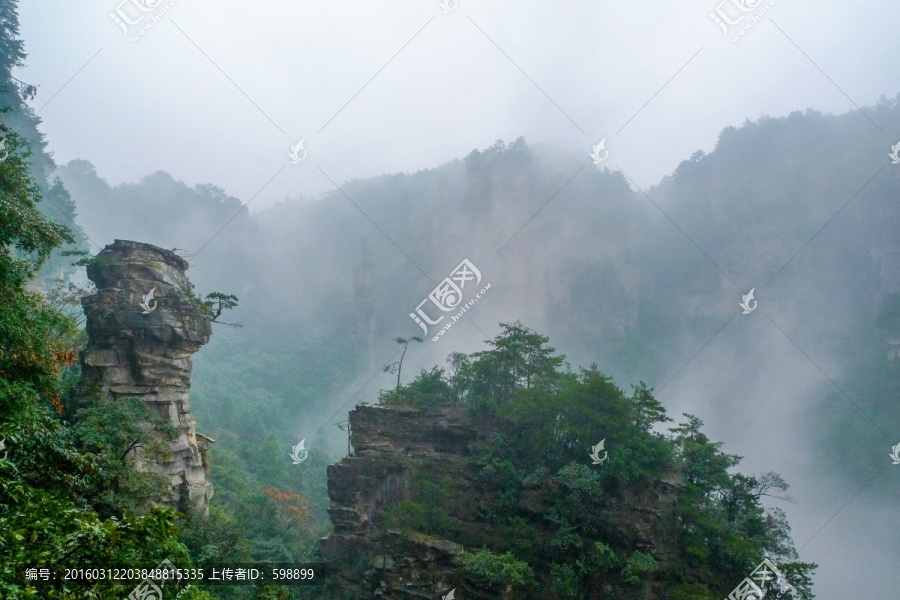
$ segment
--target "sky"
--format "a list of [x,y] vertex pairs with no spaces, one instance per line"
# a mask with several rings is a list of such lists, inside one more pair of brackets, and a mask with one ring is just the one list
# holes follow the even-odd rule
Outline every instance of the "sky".
[[[710,16],[718,8],[732,20],[743,14],[730,0],[613,3],[581,0],[559,2],[454,0],[445,14],[439,1],[239,2],[232,0],[83,0],[71,2],[26,2],[21,4],[21,33],[27,44],[28,64],[16,76],[41,88],[33,103],[58,164],[77,158],[90,160],[110,183],[133,182],[160,169],[189,184],[215,183],[256,211],[288,197],[315,196],[347,180],[394,172],[411,172],[435,166],[501,140],[519,138],[566,155],[587,155],[604,138],[610,168],[619,168],[642,188],[656,183],[696,150],[712,151],[721,128],[765,115],[780,116],[808,108],[840,114],[897,94],[899,42],[893,25],[900,16],[900,5],[884,2],[822,4],[792,0],[744,0],[755,8],[744,21],[773,4],[737,42],[723,32]],[[120,17],[143,21],[124,32],[110,16],[118,10]],[[288,154],[301,139],[307,158],[296,165]],[[162,10],[163,16],[135,42],[133,35]],[[153,8],[143,13],[132,2]]]
[[[721,129],[766,115],[777,117],[808,108],[841,115],[900,93],[900,4],[888,2],[828,3],[794,0],[744,0],[753,10],[741,13],[738,0],[693,0],[608,2],[583,0],[482,2],[438,0],[364,2],[191,0],[132,0],[152,8],[144,14],[131,0],[23,1],[20,29],[29,57],[15,76],[40,88],[34,106],[57,164],[86,158],[109,183],[135,182],[160,169],[189,184],[216,184],[257,212],[287,198],[314,197],[352,179],[431,168],[502,140],[524,139],[546,153],[589,158],[593,146],[605,139],[606,166],[622,170],[633,183],[646,190],[698,150],[712,152]],[[742,432],[733,420],[774,413],[794,397],[809,398],[819,374],[787,369],[774,349],[765,370],[775,378],[746,394],[772,398],[770,406],[744,407],[727,419],[706,418],[712,439],[729,439],[726,451],[745,455],[748,473],[774,469],[798,485],[797,506],[785,506],[799,543],[816,536],[801,558],[820,562],[815,589],[820,600],[839,600],[865,590],[867,600],[888,597],[897,555],[879,551],[892,539],[877,526],[888,505],[859,506],[817,533],[859,486],[810,481],[808,444],[792,444],[791,416],[782,412],[774,422],[779,443],[764,445]],[[714,347],[708,365],[698,364],[669,390],[674,399],[704,389],[699,405],[667,407],[670,413],[697,412],[735,388],[728,376],[710,385],[707,374],[718,372]],[[718,9],[733,20],[746,13],[744,24],[767,5],[771,8],[737,41],[731,41],[741,23],[724,33],[709,15]],[[143,21],[124,32],[109,15],[117,12],[132,19],[145,14]],[[160,10],[166,13],[135,42],[130,38]],[[295,165],[289,154],[301,139],[304,146]],[[766,346],[777,349],[785,340],[776,335]],[[885,149],[899,141],[884,133]]]

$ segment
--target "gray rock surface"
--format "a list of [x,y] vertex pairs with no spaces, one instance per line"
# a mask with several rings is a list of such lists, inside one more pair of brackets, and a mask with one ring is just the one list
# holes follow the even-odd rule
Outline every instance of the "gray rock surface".
[[106,246],[87,269],[88,278],[97,286],[97,292],[82,299],[87,321],[88,345],[81,355],[82,377],[79,387],[80,402],[101,400],[115,401],[125,397],[138,397],[178,430],[178,438],[171,442],[169,456],[161,461],[151,460],[137,449],[134,458],[139,470],[160,474],[172,481],[172,507],[184,508],[186,503],[206,513],[213,486],[206,478],[204,454],[211,439],[197,434],[189,402],[192,363],[189,357],[211,338],[211,320],[190,296],[190,283],[185,274],[189,263],[173,252],[148,244],[116,239],[113,244]]

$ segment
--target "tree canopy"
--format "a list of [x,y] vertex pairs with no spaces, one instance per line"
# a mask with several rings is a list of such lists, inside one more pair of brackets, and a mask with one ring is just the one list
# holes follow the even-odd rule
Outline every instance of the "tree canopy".
[[[765,556],[776,562],[795,590],[782,597],[792,600],[812,598],[810,576],[816,565],[798,562],[783,511],[762,506],[762,497],[783,498],[788,485],[774,472],[751,476],[733,472],[741,457],[726,454],[702,432],[703,421],[692,415],[666,432],[659,427],[671,420],[646,384],[639,383],[627,394],[594,365],[572,372],[543,336],[517,322],[501,324],[501,333],[487,343],[491,348],[468,355],[457,353],[449,357],[450,372],[436,367],[422,373],[408,385],[381,394],[381,401],[386,405],[459,406],[494,428],[471,462],[479,483],[492,491],[491,500],[479,506],[485,526],[498,530],[490,545],[464,559],[471,574],[497,584],[517,586],[524,598],[592,598],[615,591],[618,599],[644,598],[649,593],[682,600],[717,600],[731,592]],[[425,472],[413,474],[414,498],[389,514],[390,523],[452,538],[455,530],[442,510],[442,497]],[[591,463],[589,450],[602,440],[607,444],[600,466]]]

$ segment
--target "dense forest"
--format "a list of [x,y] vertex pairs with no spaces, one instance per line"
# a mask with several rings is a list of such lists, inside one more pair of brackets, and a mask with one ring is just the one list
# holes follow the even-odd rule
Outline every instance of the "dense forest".
[[[636,189],[622,172],[563,164],[520,139],[496,144],[434,168],[347,182],[318,198],[291,198],[256,213],[214,184],[189,185],[159,171],[135,183],[109,184],[86,158],[58,166],[46,149],[40,119],[29,104],[37,89],[12,75],[26,59],[14,0],[0,0],[0,131],[8,157],[0,163],[0,548],[0,598],[126,598],[134,584],[32,586],[20,578],[24,565],[122,564],[292,563],[320,561],[317,540],[331,531],[326,468],[351,453],[346,412],[360,402],[421,410],[451,406],[496,429],[470,463],[496,500],[482,507],[485,528],[495,539],[465,558],[470,576],[529,597],[588,599],[613,590],[624,600],[658,593],[671,600],[714,600],[726,596],[765,556],[780,563],[793,588],[785,599],[812,599],[816,565],[801,559],[786,516],[788,485],[776,466],[747,468],[715,438],[776,445],[783,426],[813,460],[791,465],[850,491],[859,489],[861,469],[879,469],[893,443],[887,424],[900,422],[900,233],[900,168],[890,168],[882,138],[861,125],[860,112],[832,115],[809,110],[724,128],[712,153],[697,152],[651,189]],[[114,239],[138,240],[174,250],[186,258],[199,296],[220,291],[240,299],[195,358],[191,396],[195,418],[212,439],[210,477],[216,489],[208,516],[161,507],[167,485],[122,459],[134,443],[153,444],[157,419],[139,402],[80,404],[73,397],[86,341],[80,299],[92,293],[83,265]],[[485,299],[440,341],[409,342],[422,332],[409,313],[463,259],[469,259],[493,286]],[[656,556],[620,532],[629,522],[613,505],[663,480],[678,482],[674,505],[664,515],[667,552]],[[458,533],[443,511],[453,485],[420,472],[411,498],[384,517],[392,527],[453,539]],[[178,598],[322,598],[315,588],[198,586]],[[617,444],[602,469],[591,469],[585,455],[599,429]],[[900,96],[865,109],[872,119],[900,131]],[[524,490],[537,489],[553,507],[542,519],[522,509]],[[743,321],[738,302],[753,287],[762,310]],[[866,504],[899,492],[896,482],[861,493]],[[303,438],[310,453],[302,465],[291,464],[288,451]],[[718,438],[703,428],[715,421]],[[896,532],[896,516],[883,529]]]

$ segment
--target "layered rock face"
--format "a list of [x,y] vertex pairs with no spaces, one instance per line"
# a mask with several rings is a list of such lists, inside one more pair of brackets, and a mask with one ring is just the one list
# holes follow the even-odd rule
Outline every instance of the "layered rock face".
[[[437,598],[463,583],[456,576],[458,556],[465,548],[457,543],[431,536],[405,534],[387,527],[382,518],[384,512],[396,506],[410,496],[410,475],[417,469],[437,470],[445,477],[463,480],[467,469],[462,461],[478,434],[449,410],[428,414],[409,409],[360,406],[350,412],[351,440],[355,454],[328,468],[328,492],[331,499],[330,515],[334,526],[334,533],[320,541],[321,555],[334,566],[334,598]],[[474,519],[476,515],[465,513],[476,508],[476,502],[468,502],[454,518]]]
[[169,477],[172,485],[172,507],[183,508],[187,504],[202,512],[208,511],[208,501],[212,494],[212,484],[206,480],[204,455],[209,439],[196,433],[188,396],[192,366],[190,356],[210,340],[211,320],[188,295],[191,288],[185,273],[188,263],[173,252],[152,245],[130,241],[117,240],[101,251],[94,262],[87,267],[88,278],[97,286],[97,293],[82,299],[87,321],[88,346],[81,354],[82,378],[78,388],[81,401],[106,400],[114,402],[125,397],[137,397],[178,430],[178,438],[172,442],[170,455],[161,462],[150,460],[137,447],[135,457],[139,469]]
[[[543,598],[543,594],[517,597],[510,586],[493,585],[469,576],[463,566],[463,552],[475,552],[510,534],[496,519],[485,518],[480,509],[494,500],[491,482],[485,482],[469,459],[477,450],[478,443],[493,433],[492,424],[467,418],[461,409],[454,407],[437,407],[424,411],[407,408],[360,405],[349,413],[354,455],[328,467],[328,489],[334,533],[320,541],[321,555],[330,563],[332,575],[326,597],[341,600],[441,599],[454,589],[454,599],[516,600]],[[611,504],[603,520],[610,524],[609,539],[632,539],[633,548],[651,552],[662,561],[673,551],[664,531],[662,515],[674,500],[677,481],[658,481],[652,486],[639,490],[630,490]],[[436,535],[427,535],[392,525],[390,515],[404,509],[404,501],[416,498],[416,477],[424,474],[435,484],[433,498],[425,505],[439,508],[446,514],[445,526],[452,540]],[[554,484],[547,479],[521,491],[519,509],[537,520],[548,511],[548,498],[554,494]],[[595,597],[617,597],[614,588],[607,586]]]

